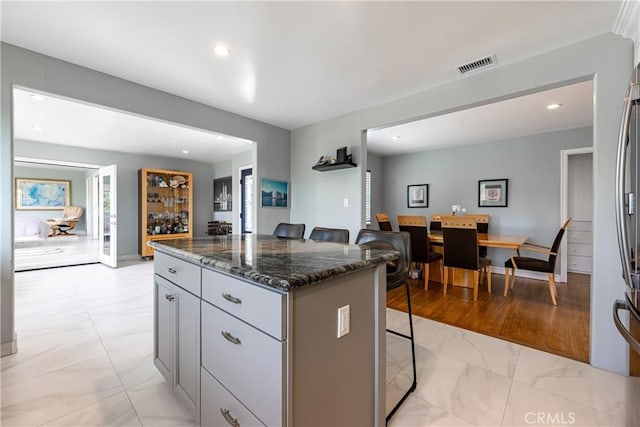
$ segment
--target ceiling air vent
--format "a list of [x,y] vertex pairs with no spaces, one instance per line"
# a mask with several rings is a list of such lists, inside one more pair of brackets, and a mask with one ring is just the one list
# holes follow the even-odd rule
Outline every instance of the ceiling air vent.
[[481,70],[487,68],[496,64],[497,60],[495,54],[487,56],[462,65],[457,67],[457,71],[462,75],[472,72]]

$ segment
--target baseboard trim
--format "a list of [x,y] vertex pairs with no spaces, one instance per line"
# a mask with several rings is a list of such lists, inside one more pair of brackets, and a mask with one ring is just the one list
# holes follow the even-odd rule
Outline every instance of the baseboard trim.
[[14,335],[13,340],[9,342],[1,343],[0,348],[0,357],[3,357],[8,355],[15,354],[17,351],[17,333],[14,333]]

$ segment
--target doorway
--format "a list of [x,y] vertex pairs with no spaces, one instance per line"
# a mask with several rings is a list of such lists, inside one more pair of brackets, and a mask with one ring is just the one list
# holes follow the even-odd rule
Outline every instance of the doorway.
[[[66,222],[64,206],[38,206],[36,201],[32,206],[18,204],[14,210],[15,228],[14,242],[15,260],[15,271],[19,271],[86,264],[101,262],[113,266],[113,262],[100,256],[100,240],[105,236],[96,223],[101,210],[98,192],[104,186],[99,184],[98,178],[105,169],[97,165],[20,157],[15,157],[14,172],[16,183],[27,181],[34,197],[40,197],[39,192],[51,189],[49,185],[57,185],[69,193],[65,204],[78,210],[80,214],[72,221]],[[16,187],[17,192],[25,191]],[[60,228],[57,224],[65,224]],[[114,260],[116,254],[111,254]]]
[[254,203],[253,190],[254,179],[253,181],[252,167],[240,168],[241,207],[240,211],[241,231],[243,233],[253,233],[253,207]]

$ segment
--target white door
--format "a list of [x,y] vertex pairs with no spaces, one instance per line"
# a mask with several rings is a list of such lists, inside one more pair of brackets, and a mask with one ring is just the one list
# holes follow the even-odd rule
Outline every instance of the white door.
[[99,175],[99,248],[100,252],[99,257],[100,262],[113,267],[117,267],[117,184],[116,165],[112,165],[106,167],[100,168]]

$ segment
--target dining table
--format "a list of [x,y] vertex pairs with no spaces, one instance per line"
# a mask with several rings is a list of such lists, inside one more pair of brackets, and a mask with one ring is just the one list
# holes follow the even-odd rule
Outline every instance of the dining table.
[[[517,250],[527,241],[528,236],[512,235],[506,235],[494,233],[478,233],[478,246],[482,246],[494,248],[499,248]],[[453,269],[453,280],[450,280],[454,286],[458,286],[472,288],[473,286],[471,271],[459,269]],[[429,241],[433,246],[433,250],[437,252],[442,252],[443,238],[442,231],[438,230],[429,232]],[[442,283],[442,278],[439,269],[430,269],[429,280]],[[501,265],[502,263],[494,265]]]

